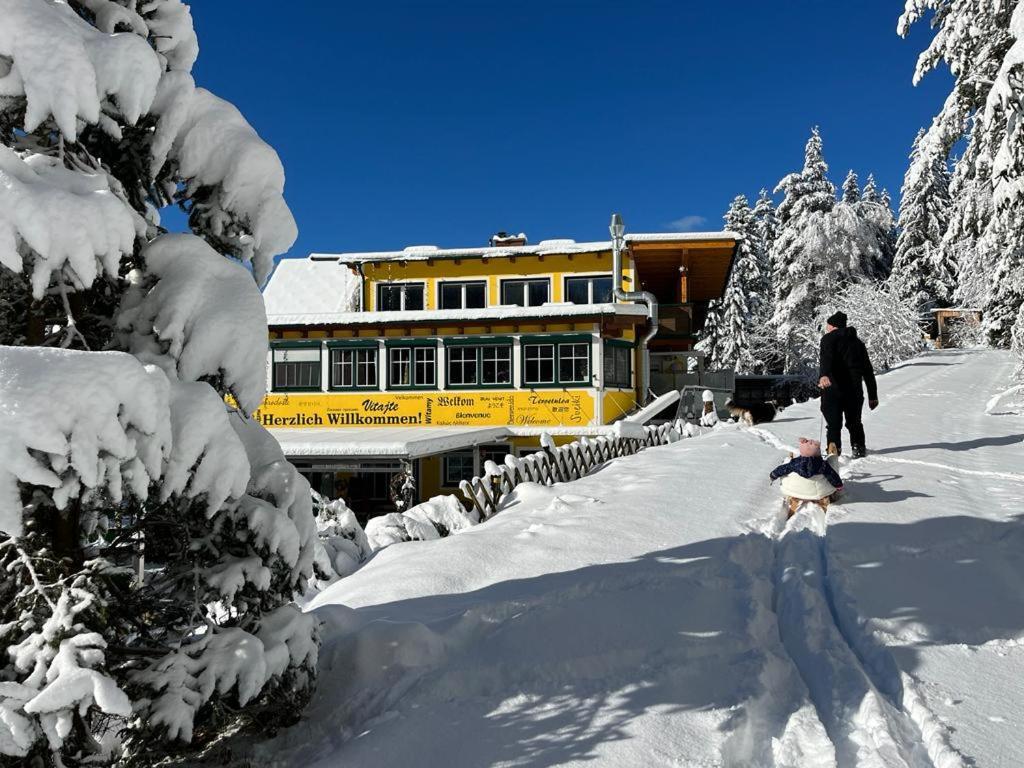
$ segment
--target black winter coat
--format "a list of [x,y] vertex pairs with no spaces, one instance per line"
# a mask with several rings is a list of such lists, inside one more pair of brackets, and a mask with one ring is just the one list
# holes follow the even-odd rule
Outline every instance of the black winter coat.
[[846,327],[827,333],[822,337],[820,349],[820,376],[828,376],[837,394],[844,398],[863,398],[863,386],[866,386],[869,400],[873,401],[878,399],[876,382],[872,364],[865,346],[857,335],[855,327]]

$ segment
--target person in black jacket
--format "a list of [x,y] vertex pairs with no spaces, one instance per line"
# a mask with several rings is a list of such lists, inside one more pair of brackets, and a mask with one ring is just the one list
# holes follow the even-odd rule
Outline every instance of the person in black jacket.
[[826,437],[829,452],[842,453],[842,430],[844,418],[849,432],[854,459],[866,456],[866,444],[862,418],[865,384],[870,408],[874,410],[878,405],[878,394],[873,368],[864,343],[858,338],[855,327],[847,327],[847,316],[841,310],[828,318],[826,332],[821,341],[819,383],[822,390],[821,409],[827,424]]

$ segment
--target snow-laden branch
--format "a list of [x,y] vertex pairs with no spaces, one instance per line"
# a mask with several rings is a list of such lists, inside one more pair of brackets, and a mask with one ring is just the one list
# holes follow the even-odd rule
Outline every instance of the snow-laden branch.
[[199,237],[183,234],[168,234],[157,238],[144,249],[145,273],[131,276],[137,286],[127,295],[118,320],[126,347],[143,361],[161,366],[170,376],[189,382],[205,377],[219,377],[244,410],[251,412],[258,406],[265,392],[265,364],[267,349],[266,318],[262,296],[245,268],[221,256]]
[[22,508],[18,483],[51,488],[55,505],[62,509],[70,500],[102,489],[119,503],[125,483],[138,498],[146,498],[149,482],[161,476],[163,461],[170,451],[171,435],[168,420],[168,382],[161,371],[141,365],[134,357],[123,353],[90,353],[52,349],[0,347],[0,531],[20,536]]
[[298,235],[295,221],[283,198],[284,170],[277,153],[263,141],[235,107],[206,90],[195,86],[191,76],[184,72],[171,72],[162,77],[152,111],[159,117],[151,151],[154,177],[168,161],[187,186],[178,197],[191,202],[190,223],[193,228],[228,249],[244,261],[252,263],[257,281],[263,285],[273,268],[273,258],[291,247]]
[[30,267],[33,296],[37,300],[43,297],[55,274],[63,271],[67,280],[76,288],[89,287],[100,272],[116,277],[121,257],[132,252],[136,236],[145,230],[143,220],[111,190],[108,177],[100,172],[91,174],[67,170],[54,158],[36,154],[25,160],[10,149],[0,144],[0,263],[15,272],[22,272],[25,267],[24,252]]
[[52,115],[61,133],[72,142],[78,139],[78,120],[93,124],[98,122],[109,97],[129,124],[133,124],[150,108],[162,70],[158,56],[144,38],[132,33],[106,34],[86,23],[68,4],[35,0],[0,0],[0,54],[13,60],[9,71],[0,76],[0,96],[26,98],[25,131],[32,132]]

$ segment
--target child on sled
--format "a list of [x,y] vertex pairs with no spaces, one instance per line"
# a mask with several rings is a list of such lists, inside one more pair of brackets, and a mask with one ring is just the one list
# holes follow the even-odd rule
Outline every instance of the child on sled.
[[771,483],[782,477],[781,489],[789,502],[789,515],[791,516],[803,501],[813,501],[826,510],[829,502],[843,489],[842,480],[832,464],[822,456],[820,442],[801,437],[799,441],[799,454],[770,472]]

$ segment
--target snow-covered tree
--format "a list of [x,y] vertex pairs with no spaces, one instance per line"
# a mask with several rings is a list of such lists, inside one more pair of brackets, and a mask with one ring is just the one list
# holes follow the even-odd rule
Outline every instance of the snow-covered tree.
[[861,195],[858,177],[856,173],[851,168],[848,172],[842,186],[842,196],[841,201],[848,204],[853,204],[861,201]]
[[[258,286],[297,234],[283,196],[284,174],[279,160],[233,106],[195,85],[190,73],[199,51],[189,10],[180,0],[150,0],[140,4],[107,0],[0,0],[0,319],[0,538],[0,758],[19,765],[151,764],[192,740],[196,755],[222,733],[296,714],[310,689],[316,660],[316,624],[289,602],[311,575],[316,534],[308,487],[269,434],[247,417],[263,398],[268,329]],[[165,234],[157,211],[172,202],[187,210],[192,234]],[[133,567],[144,547],[149,568]]]
[[865,343],[875,368],[879,370],[885,370],[897,363],[919,354],[926,347],[916,308],[907,303],[891,283],[868,280],[859,280],[848,285],[819,309],[817,327],[823,327],[827,318],[837,310],[846,313],[849,325],[857,328],[858,335]]
[[704,353],[706,367],[713,369],[719,366],[718,356],[719,352],[720,324],[720,300],[711,300],[708,304],[704,323],[699,334],[698,340],[694,347],[698,351]]
[[713,347],[709,353],[716,367],[747,371],[753,370],[756,364],[749,354],[748,332],[755,323],[759,323],[771,298],[767,293],[769,284],[763,272],[759,254],[762,249],[758,241],[758,233],[751,209],[745,196],[739,195],[732,202],[724,217],[726,229],[738,235],[737,250],[728,282],[723,297],[717,306],[714,321]]
[[766,189],[762,188],[753,210],[754,223],[756,235],[755,240],[760,268],[768,284],[765,296],[774,297],[774,286],[777,268],[772,260],[773,246],[776,238],[778,223],[773,200]]
[[827,176],[827,167],[822,152],[822,142],[818,129],[814,128],[806,145],[803,170],[789,174],[779,182],[775,191],[783,193],[784,197],[777,210],[778,228],[772,251],[772,259],[776,267],[774,314],[771,323],[782,343],[786,358],[778,362],[784,371],[793,372],[803,368],[808,355],[801,340],[802,334],[798,329],[813,318],[824,295],[835,288],[836,273],[819,249],[829,213],[835,207],[835,188]]
[[[997,3],[986,0],[909,0],[897,27],[904,37],[911,26],[931,12],[931,25],[936,31],[928,48],[920,55],[914,78],[915,83],[941,63],[946,63],[954,77],[954,87],[921,141],[917,165],[926,167],[936,156],[946,161],[955,144],[966,138],[963,154],[955,160],[950,181],[950,219],[941,244],[942,258],[957,265],[959,278],[956,303],[982,307],[992,341],[1009,343],[1010,329],[1020,303],[1021,234],[1020,213],[1010,201],[1017,196],[1020,185],[1020,42],[1024,36],[1018,0]],[[923,170],[913,168],[907,173],[918,174]]]
[[921,162],[920,154],[930,148],[924,142],[925,132],[922,128],[914,140],[909,166],[905,176],[901,196],[898,236],[891,280],[898,293],[919,311],[925,311],[933,307],[950,306],[956,286],[956,265],[950,261],[948,251],[940,247],[947,227],[950,203],[949,194],[949,174],[946,159],[934,153],[930,162]]

